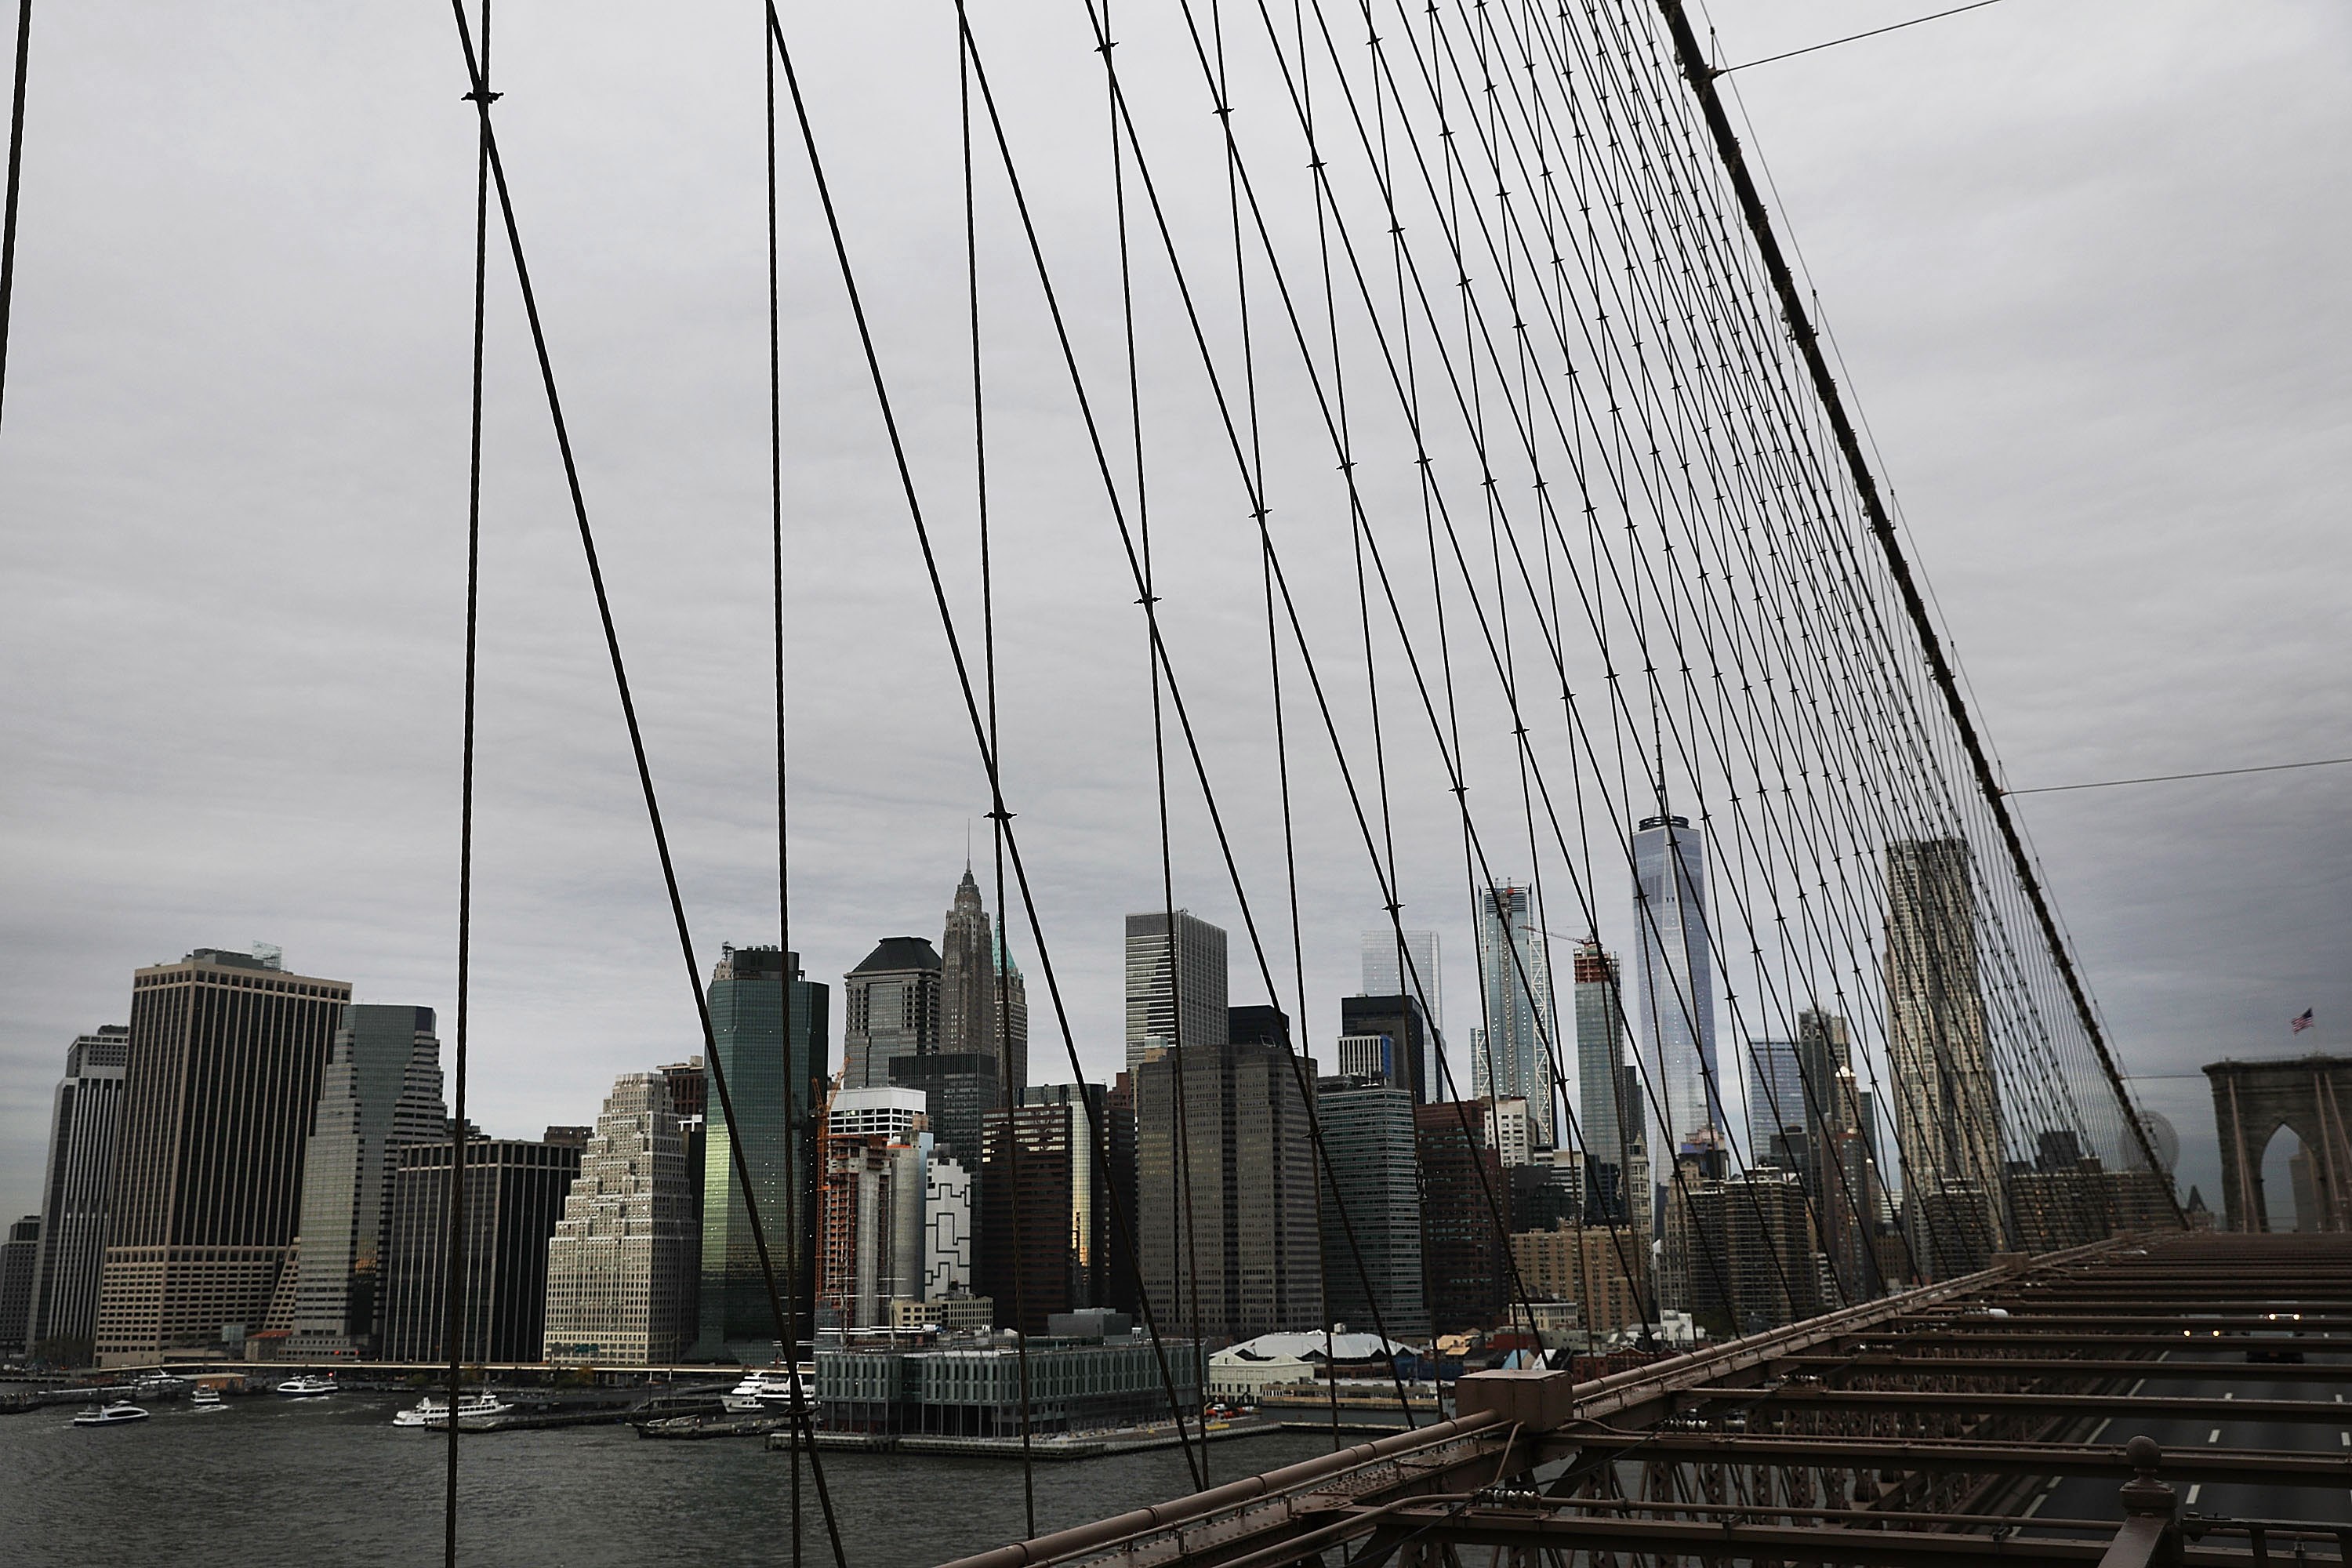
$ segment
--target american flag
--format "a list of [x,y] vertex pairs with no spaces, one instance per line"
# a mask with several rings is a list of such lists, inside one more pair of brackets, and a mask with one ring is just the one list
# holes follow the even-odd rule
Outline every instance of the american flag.
[[2304,1013],[2291,1021],[2291,1034],[2298,1034],[2313,1026],[2315,1022],[2314,1010],[2307,1008]]

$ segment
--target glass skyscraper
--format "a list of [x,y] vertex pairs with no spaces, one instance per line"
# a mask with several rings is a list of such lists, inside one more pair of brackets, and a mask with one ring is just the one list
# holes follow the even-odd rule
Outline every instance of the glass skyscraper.
[[1632,839],[1638,963],[1638,1034],[1644,1063],[1667,1120],[1659,1145],[1663,1161],[1685,1144],[1720,1148],[1727,1121],[1720,1100],[1702,836],[1679,816],[1643,819]]
[[[748,1352],[762,1362],[778,1336],[734,1160],[735,1144],[741,1142],[781,1296],[787,1290],[787,1268],[795,1272],[805,1332],[813,1294],[804,1247],[793,1265],[797,1236],[807,1234],[808,1185],[793,1182],[811,1167],[806,1131],[825,1091],[828,989],[803,978],[795,954],[765,946],[723,949],[708,992],[715,1051],[723,1068],[735,1115],[730,1122],[714,1089],[707,1097],[702,1191],[698,1357]],[[785,1025],[786,976],[790,993],[789,1050]]]
[[1484,889],[1478,899],[1477,939],[1484,1026],[1472,1044],[1474,1093],[1480,1097],[1527,1099],[1539,1146],[1554,1146],[1556,1114],[1552,1102],[1549,1052],[1559,1041],[1546,947],[1536,923],[1530,888],[1504,884]]

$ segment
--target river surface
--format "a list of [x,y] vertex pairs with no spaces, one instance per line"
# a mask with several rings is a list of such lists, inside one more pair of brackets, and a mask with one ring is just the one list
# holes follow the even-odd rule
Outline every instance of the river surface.
[[[184,1404],[153,1403],[151,1421],[109,1429],[72,1428],[70,1405],[0,1417],[0,1559],[13,1568],[130,1564],[202,1568],[438,1563],[442,1557],[446,1435],[390,1426],[391,1414],[415,1397],[350,1394],[303,1403],[246,1396],[220,1414],[196,1415]],[[617,1425],[466,1436],[460,1450],[459,1561],[485,1568],[643,1568],[790,1563],[790,1458],[752,1438],[649,1442]],[[1023,1476],[1017,1460],[837,1453],[823,1457],[852,1568],[933,1564],[1016,1539],[1023,1533]],[[1183,1456],[1171,1450],[1034,1466],[1038,1529],[1053,1531],[1183,1493]],[[1328,1434],[1284,1432],[1210,1445],[1213,1484],[1330,1451]],[[814,1568],[831,1562],[806,1479],[806,1562]]]

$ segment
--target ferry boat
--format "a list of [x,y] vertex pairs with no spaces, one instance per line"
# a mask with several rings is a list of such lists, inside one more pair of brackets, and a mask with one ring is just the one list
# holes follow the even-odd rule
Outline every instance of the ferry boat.
[[[427,1396],[415,1405],[394,1413],[393,1425],[402,1427],[445,1427],[449,1420],[446,1400]],[[510,1413],[515,1407],[486,1389],[461,1398],[457,1411],[460,1421]]]
[[313,1374],[302,1374],[280,1383],[275,1389],[276,1394],[289,1398],[307,1398],[331,1395],[339,1392],[338,1386],[331,1376],[320,1376]]
[[[778,1367],[748,1370],[740,1382],[721,1398],[722,1408],[732,1414],[772,1414],[788,1411],[793,1404],[794,1371]],[[814,1371],[804,1364],[796,1369],[803,1401],[813,1407],[815,1396]]]
[[199,1384],[191,1394],[191,1405],[193,1412],[199,1414],[226,1409],[226,1404],[218,1388],[210,1384]]
[[126,1400],[118,1400],[103,1405],[91,1405],[73,1416],[73,1426],[79,1427],[92,1427],[120,1425],[145,1421],[151,1417],[147,1410]]
[[151,1373],[139,1378],[133,1385],[132,1395],[133,1399],[167,1399],[176,1397],[185,1385],[185,1380],[164,1373]]

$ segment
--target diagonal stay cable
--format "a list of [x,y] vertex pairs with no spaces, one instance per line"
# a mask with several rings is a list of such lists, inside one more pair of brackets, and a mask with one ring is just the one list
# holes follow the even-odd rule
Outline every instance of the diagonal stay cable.
[[0,411],[5,409],[5,376],[21,184],[21,165],[26,99],[32,0],[20,0],[16,51],[5,212],[5,218],[0,218]]
[[[738,1125],[725,1072],[715,1046],[708,996],[703,987],[683,902],[596,546],[510,190],[490,117],[487,84],[461,0],[453,0],[453,11],[481,126],[481,142],[496,189],[551,421],[653,837],[713,1081],[730,1125]],[[736,1176],[741,1187],[772,1317],[780,1338],[789,1331],[743,1142],[730,1139]],[[812,1468],[838,1568],[845,1568],[846,1561],[823,1468],[811,1444]],[[799,1405],[799,1378],[794,1374],[795,1404]]]

